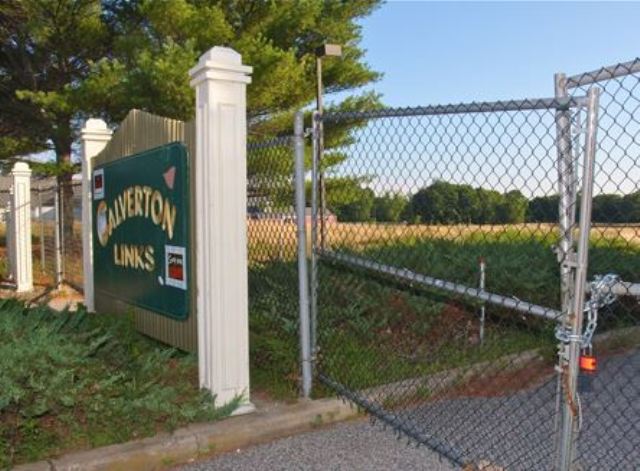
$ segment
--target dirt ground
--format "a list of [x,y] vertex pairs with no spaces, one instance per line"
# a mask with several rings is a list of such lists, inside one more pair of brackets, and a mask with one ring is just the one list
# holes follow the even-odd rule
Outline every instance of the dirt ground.
[[52,309],[58,311],[62,311],[68,309],[74,312],[78,307],[78,305],[84,302],[84,298],[82,294],[72,287],[64,285],[58,289],[52,289],[49,285],[34,284],[34,290],[24,293],[16,293],[15,286],[6,280],[0,282],[0,299],[18,299],[24,301],[27,305],[36,304],[45,304]]

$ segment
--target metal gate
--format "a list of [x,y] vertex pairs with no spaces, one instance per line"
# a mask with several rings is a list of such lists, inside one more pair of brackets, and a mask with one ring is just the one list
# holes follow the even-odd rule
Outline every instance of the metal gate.
[[[582,418],[578,387],[588,387],[589,378],[579,378],[579,362],[587,359],[597,311],[612,300],[613,277],[587,278],[599,92],[594,86],[584,95],[569,96],[560,85],[554,98],[326,114],[313,117],[314,155],[312,172],[311,341],[315,370],[320,381],[411,440],[429,446],[459,466],[498,466],[513,469],[568,468],[575,458],[574,442]],[[587,464],[591,458],[588,452],[580,457]]]

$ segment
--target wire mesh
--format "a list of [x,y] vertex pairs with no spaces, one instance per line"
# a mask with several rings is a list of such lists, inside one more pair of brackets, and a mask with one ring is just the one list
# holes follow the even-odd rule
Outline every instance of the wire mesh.
[[31,200],[32,263],[34,286],[44,288],[55,288],[60,283],[64,283],[82,291],[83,278],[82,247],[82,226],[81,215],[82,211],[81,182],[73,180],[60,184],[52,178],[32,178],[31,187]]
[[82,226],[82,185],[81,181],[71,180],[60,185],[60,203],[61,213],[60,221],[62,278],[63,282],[79,290],[82,290],[83,280]]
[[55,183],[48,181],[40,181],[34,178],[31,183],[31,210],[32,218],[31,222],[32,238],[32,265],[34,285],[47,288],[55,286],[57,272],[55,235],[56,231],[55,200],[56,188]]
[[289,397],[297,395],[300,385],[300,374],[298,332],[298,301],[296,215],[294,207],[294,162],[291,136],[249,143],[247,155],[247,218],[248,238],[250,350],[252,389],[281,397]]
[[592,279],[595,275],[615,274],[620,281],[611,287],[616,296],[612,302],[599,310],[594,346],[592,354],[599,360],[597,373],[583,373],[580,387],[582,426],[577,436],[574,464],[589,469],[637,469],[640,458],[640,274],[640,58],[632,61],[569,77],[566,84],[570,95],[582,95],[595,86],[601,88],[598,147],[594,180],[593,223],[590,235],[591,250],[589,272]]
[[[554,327],[561,318],[560,265],[567,260],[556,250],[564,232],[558,228],[558,109],[571,117],[559,133],[573,137],[581,150],[586,134],[570,131],[586,120],[585,102],[577,97],[570,100],[533,100],[382,110],[364,113],[330,113],[323,116],[325,151],[320,164],[324,172],[326,222],[318,235],[317,370],[321,381],[411,439],[431,447],[459,465],[500,466],[510,469],[537,469],[553,467],[559,404]],[[572,175],[578,196],[582,187],[582,159],[577,159]],[[575,233],[576,222],[565,230]]]

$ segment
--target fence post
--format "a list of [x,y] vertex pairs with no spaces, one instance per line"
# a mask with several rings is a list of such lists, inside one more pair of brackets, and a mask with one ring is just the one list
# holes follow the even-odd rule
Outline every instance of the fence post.
[[[558,226],[560,238],[557,249],[557,259],[560,266],[560,279],[561,311],[564,317],[560,321],[565,329],[570,328],[570,314],[572,309],[575,287],[573,277],[573,268],[572,264],[575,254],[573,236],[573,226],[575,222],[575,199],[570,196],[576,192],[571,188],[576,184],[573,171],[574,163],[571,148],[571,129],[570,112],[565,110],[557,110],[555,114],[558,186]],[[557,101],[567,98],[566,75],[562,73],[555,73],[554,78],[554,94]],[[557,408],[560,404],[561,398],[563,374],[559,369],[558,373]],[[563,345],[559,351],[561,367],[565,359],[566,352]],[[561,460],[560,443],[557,443],[556,459]],[[565,419],[556,416],[556,428]],[[555,466],[560,467],[560,460]]]
[[327,230],[326,226],[327,222],[326,184],[323,164],[324,156],[324,127],[323,114],[319,111],[316,115],[317,135],[318,139],[316,144],[317,160],[317,165],[319,192],[320,233],[320,249],[324,251],[327,247]]
[[11,173],[13,190],[10,196],[11,200],[11,212],[10,216],[12,220],[10,227],[11,234],[10,241],[12,245],[11,252],[11,274],[16,286],[17,293],[33,291],[32,261],[31,218],[30,185],[31,171],[28,165],[23,162],[18,162],[13,167]]
[[247,246],[246,147],[246,87],[250,80],[252,68],[242,64],[241,55],[229,48],[215,46],[201,56],[196,66],[190,70],[191,85],[196,91],[195,212],[195,227],[198,256],[196,269],[199,379],[200,387],[208,389],[216,398],[217,404],[223,404],[242,395],[243,401],[236,414],[249,412],[255,409],[250,402],[249,378]]
[[311,272],[310,281],[311,287],[310,291],[311,339],[311,344],[312,360],[315,361],[317,349],[317,301],[318,279],[317,254],[316,250],[318,245],[318,179],[319,169],[318,160],[319,156],[318,147],[320,137],[318,127],[318,113],[317,111],[312,114],[312,166],[311,175],[312,179],[311,198]]
[[[573,157],[571,149],[571,127],[570,112],[565,110],[557,110],[556,115],[556,123],[558,163],[559,219],[560,242],[558,248],[558,256],[561,272],[561,293],[562,311],[566,313],[570,312],[574,291],[571,263],[574,255],[573,241],[573,232],[576,216],[576,183]],[[554,75],[555,98],[559,100],[565,99],[567,95],[565,74],[559,73]]]
[[65,239],[66,235],[65,231],[65,185],[60,183],[60,179],[58,179],[57,184],[58,202],[59,218],[58,222],[59,226],[59,242],[58,246],[59,250],[59,281],[57,284],[59,288],[62,283],[66,278],[65,269]]
[[[486,285],[486,262],[484,257],[479,257],[479,289],[484,292]],[[486,310],[484,301],[480,306],[480,316],[479,339],[479,343],[481,347],[484,343],[485,325]]]
[[55,283],[56,289],[59,289],[62,283],[62,234],[61,236],[62,229],[60,195],[60,187],[56,186],[54,190],[54,254],[55,260]]
[[558,468],[563,471],[570,470],[575,457],[575,444],[580,403],[577,394],[577,382],[582,335],[590,236],[596,145],[596,139],[598,123],[598,112],[600,88],[591,88],[588,93],[586,133],[581,198],[580,231],[574,275],[575,291],[573,298],[573,304],[567,316],[565,323],[570,330],[570,337],[564,349],[564,360],[561,364],[563,399],[562,425],[559,448]]
[[302,391],[305,398],[310,397],[312,383],[310,325],[308,287],[308,280],[306,242],[306,213],[305,190],[304,133],[303,113],[300,111],[295,114],[294,126],[295,190],[298,256],[298,275],[300,330],[300,344],[302,379]]
[[82,237],[83,259],[83,281],[84,303],[90,313],[95,311],[93,256],[92,187],[92,158],[102,151],[111,138],[112,132],[104,121],[100,119],[87,119],[79,137],[82,145]]
[[45,271],[45,238],[44,231],[45,233],[44,224],[44,220],[42,212],[43,211],[42,196],[42,185],[40,182],[38,185],[38,214],[39,230],[40,256],[40,260],[41,272],[44,273]]

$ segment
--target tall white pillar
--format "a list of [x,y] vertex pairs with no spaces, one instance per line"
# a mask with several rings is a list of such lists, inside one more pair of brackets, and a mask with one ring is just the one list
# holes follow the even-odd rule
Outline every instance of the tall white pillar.
[[190,70],[191,85],[196,91],[196,147],[194,180],[196,192],[195,223],[197,251],[197,305],[199,378],[200,386],[207,389],[216,396],[216,403],[221,405],[241,395],[245,401],[236,413],[244,413],[253,410],[249,395],[248,302],[246,211],[246,89],[252,68],[242,64],[241,55],[229,48],[214,47],[200,57],[198,64]]
[[11,222],[9,229],[11,233],[9,240],[12,246],[10,250],[11,256],[11,275],[16,285],[16,292],[27,292],[33,290],[32,261],[31,222],[30,187],[31,171],[25,162],[18,162],[13,167],[11,174],[12,179],[11,206]]
[[102,151],[111,138],[112,132],[104,121],[100,119],[87,119],[79,137],[82,145],[82,236],[83,258],[83,280],[84,302],[89,312],[95,312],[93,255],[92,239],[92,173],[93,169],[92,158]]

